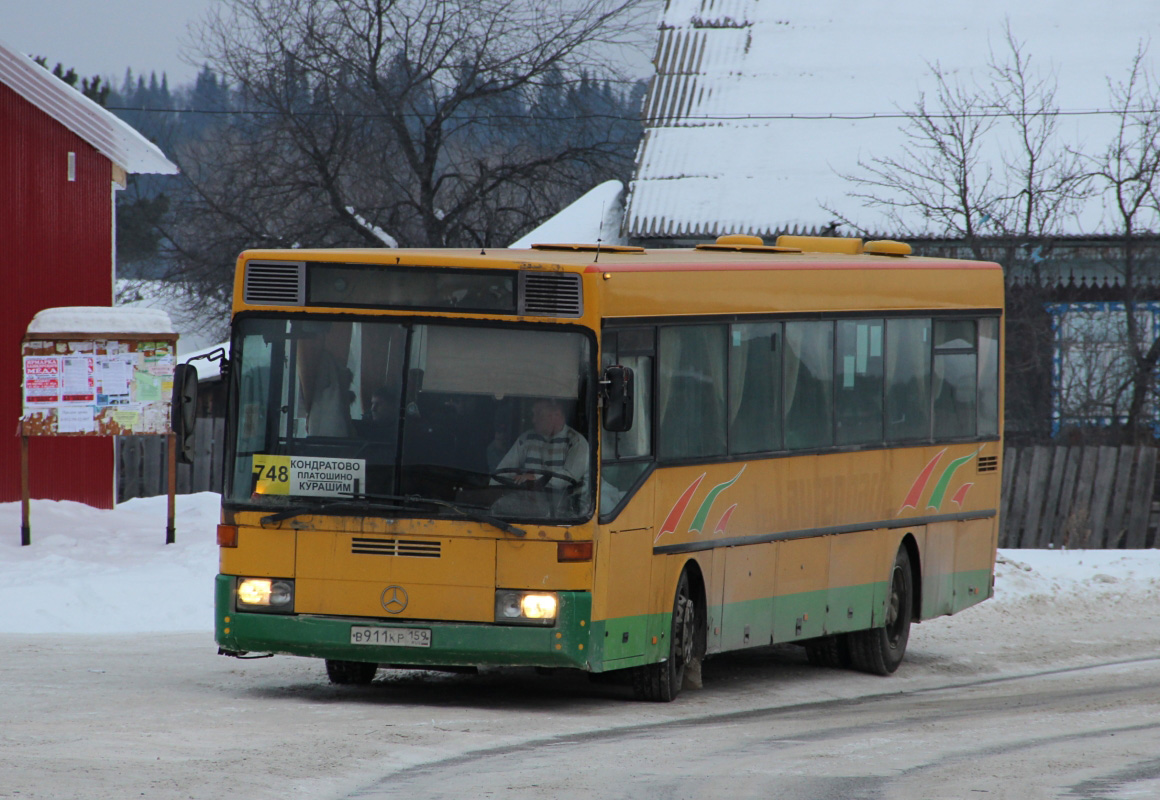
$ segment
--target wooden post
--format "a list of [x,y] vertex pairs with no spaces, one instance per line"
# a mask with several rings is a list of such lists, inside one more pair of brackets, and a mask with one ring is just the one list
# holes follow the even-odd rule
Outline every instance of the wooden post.
[[30,492],[29,469],[29,437],[25,435],[21,431],[21,480],[22,504],[21,546],[30,546]]
[[175,505],[176,483],[176,452],[177,442],[175,433],[171,432],[167,434],[168,440],[167,454],[168,466],[168,521],[166,535],[166,544],[175,544]]

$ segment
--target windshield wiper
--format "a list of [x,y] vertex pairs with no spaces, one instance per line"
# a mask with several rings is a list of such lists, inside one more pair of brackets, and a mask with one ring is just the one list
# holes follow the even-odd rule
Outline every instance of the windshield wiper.
[[[470,520],[489,525],[509,534],[521,537],[526,537],[526,531],[498,518],[482,512],[479,508],[443,500],[415,495],[390,495],[380,494],[350,493],[351,498],[360,499],[400,502],[410,504],[421,503],[449,509]],[[411,508],[407,510],[418,510]]]
[[[262,527],[266,527],[267,523],[279,522],[297,516],[305,514],[323,514],[342,509],[346,509],[356,512],[367,510],[369,506],[343,499],[345,500],[334,502],[330,502],[318,505],[305,505],[295,506],[263,517],[260,521]],[[369,508],[373,510],[381,510],[417,512],[423,510],[415,507],[397,504],[377,503],[370,503]]]

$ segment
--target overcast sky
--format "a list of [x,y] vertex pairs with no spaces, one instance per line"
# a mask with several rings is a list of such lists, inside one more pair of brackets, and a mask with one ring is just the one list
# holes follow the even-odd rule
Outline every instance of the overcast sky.
[[96,0],[0,0],[0,39],[19,52],[47,57],[49,67],[59,62],[86,76],[97,75],[112,78],[118,87],[128,66],[136,73],[167,72],[171,87],[191,82],[201,66],[187,64],[181,56],[187,47],[189,23],[202,16],[217,0],[116,0],[112,2]]
[[[136,74],[167,73],[171,88],[192,82],[202,65],[190,50],[189,24],[202,18],[219,0],[36,0],[0,0],[0,39],[19,52],[47,58],[50,67],[58,63],[73,67],[83,76],[99,75],[112,80],[118,88],[128,67]],[[651,42],[638,53],[620,53],[632,73],[644,77],[650,72]]]

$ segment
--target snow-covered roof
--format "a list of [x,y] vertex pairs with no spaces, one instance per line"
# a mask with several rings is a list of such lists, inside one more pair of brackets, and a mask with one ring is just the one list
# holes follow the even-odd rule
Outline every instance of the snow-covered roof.
[[610,180],[596,186],[539,226],[509,246],[513,248],[529,248],[534,244],[592,243],[599,241],[605,244],[622,244],[621,227],[624,211],[623,200],[624,186],[619,180]]
[[44,309],[36,314],[28,325],[27,334],[31,336],[45,336],[53,334],[76,335],[80,337],[91,334],[135,334],[170,336],[177,334],[166,312],[155,309],[112,307],[75,306]]
[[[1037,72],[1057,77],[1056,103],[1067,112],[1109,107],[1108,79],[1123,80],[1140,41],[1160,33],[1160,4],[1152,0],[1123,0],[1107,7],[1080,0],[952,0],[936,3],[920,0],[860,3],[793,3],[764,0],[668,0],[660,22],[655,77],[645,104],[646,131],[629,197],[626,223],[630,238],[708,237],[726,233],[768,234],[791,229],[823,229],[832,219],[825,204],[874,231],[886,231],[885,218],[846,195],[854,187],[840,175],[859,172],[858,159],[900,155],[903,139],[898,109],[913,109],[921,91],[933,96],[932,63],[963,82],[984,81],[992,52],[1003,57],[1007,23]],[[1110,120],[1097,116],[1062,116],[1060,135],[1077,146],[1102,147]],[[1071,233],[1101,223],[1098,206]],[[1147,60],[1154,65],[1160,42]]]
[[8,86],[25,99],[81,137],[107,158],[130,174],[144,173],[177,174],[178,168],[157,147],[142,136],[133,128],[37,64],[31,59],[0,39],[0,82]]

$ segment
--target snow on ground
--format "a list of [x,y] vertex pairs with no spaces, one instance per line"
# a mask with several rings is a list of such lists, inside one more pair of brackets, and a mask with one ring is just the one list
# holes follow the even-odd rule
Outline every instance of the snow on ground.
[[[176,543],[165,545],[166,497],[135,499],[109,510],[98,510],[79,503],[33,500],[30,514],[31,546],[20,546],[20,503],[0,503],[0,633],[124,633],[213,631],[213,583],[219,563],[216,536],[220,498],[216,493],[177,496]],[[1154,595],[1160,590],[1160,550],[1120,551],[1002,550],[998,561],[995,604],[1016,604],[1025,600],[1048,599],[1062,607],[1070,602],[1085,608],[1095,596]]]

